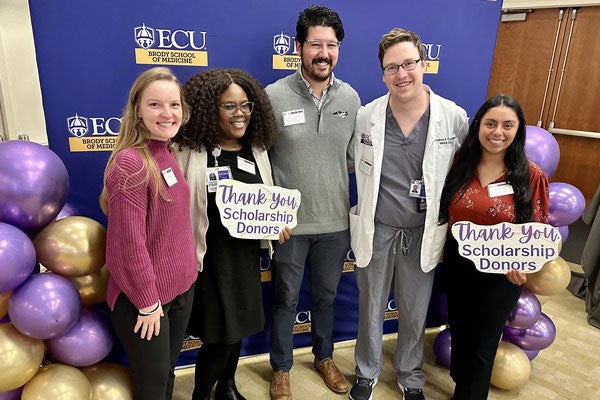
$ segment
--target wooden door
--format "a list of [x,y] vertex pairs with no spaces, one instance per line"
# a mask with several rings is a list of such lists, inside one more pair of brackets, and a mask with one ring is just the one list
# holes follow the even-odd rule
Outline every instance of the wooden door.
[[[600,7],[578,8],[548,9],[532,10],[525,21],[499,23],[496,46],[488,91],[488,97],[498,93],[506,93],[516,98],[523,108],[527,123],[549,129],[556,128],[581,131],[600,132],[600,113],[597,109],[600,98],[600,42],[600,30],[594,27],[600,26]],[[551,180],[558,182],[566,182],[578,187],[589,202],[600,182],[600,139],[559,134],[555,134],[561,150],[559,165]]]

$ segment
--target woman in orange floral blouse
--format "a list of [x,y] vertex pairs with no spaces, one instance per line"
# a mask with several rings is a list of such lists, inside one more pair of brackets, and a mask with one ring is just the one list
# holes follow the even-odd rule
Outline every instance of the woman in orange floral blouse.
[[[441,200],[439,223],[448,223],[449,230],[456,221],[468,221],[480,225],[492,225],[504,222],[518,223],[535,222],[547,223],[549,203],[547,177],[538,166],[528,161],[524,151],[526,126],[521,106],[508,95],[497,95],[487,100],[477,112],[470,126],[467,138],[457,153],[454,163],[448,174]],[[487,398],[494,359],[505,322],[520,296],[527,274],[513,269],[504,275],[483,273],[476,269],[473,262],[459,255],[457,242],[449,232],[445,248],[442,275],[446,288],[449,321],[451,332],[451,363],[450,374],[455,383],[454,400]],[[492,190],[497,183],[505,183],[512,187],[509,194]]]

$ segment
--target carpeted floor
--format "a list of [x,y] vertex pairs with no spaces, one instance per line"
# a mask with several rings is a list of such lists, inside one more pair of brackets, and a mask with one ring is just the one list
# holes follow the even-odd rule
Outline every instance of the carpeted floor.
[[[519,400],[560,399],[595,400],[600,398],[600,330],[589,325],[586,321],[584,302],[565,290],[561,294],[544,299],[542,311],[550,317],[556,326],[557,333],[555,341],[550,347],[541,351],[531,364],[531,374],[529,380],[520,389],[507,391],[491,388],[489,399],[515,399]],[[346,399],[348,395],[337,395],[327,389],[312,366],[313,357],[309,348],[295,350],[295,363],[291,373],[291,383],[294,400]],[[272,375],[267,354],[241,359],[236,379],[238,388],[248,400],[269,399],[269,382]],[[424,389],[427,400],[445,400],[450,397],[453,385],[446,369],[436,364],[432,346],[437,331],[428,329],[426,340],[424,370],[428,380]],[[396,383],[392,363],[395,335],[386,335],[384,342],[384,369],[373,393],[373,399],[402,399]],[[334,359],[350,384],[355,379],[353,354],[354,341],[336,344]],[[193,368],[178,370],[173,400],[190,400],[193,386]],[[576,270],[581,267],[571,264],[572,269]]]

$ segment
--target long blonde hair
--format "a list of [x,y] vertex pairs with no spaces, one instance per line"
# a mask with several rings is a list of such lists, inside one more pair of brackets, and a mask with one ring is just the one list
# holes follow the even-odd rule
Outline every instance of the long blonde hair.
[[154,67],[143,72],[136,78],[130,90],[127,102],[124,109],[118,138],[105,167],[103,188],[99,197],[100,208],[108,216],[108,197],[106,187],[106,179],[107,173],[117,154],[122,150],[129,148],[135,148],[141,155],[143,165],[138,173],[145,173],[143,184],[152,180],[155,184],[155,195],[159,195],[166,199],[166,195],[157,166],[148,149],[147,144],[149,133],[139,114],[139,110],[142,94],[149,85],[156,81],[166,81],[175,83],[179,89],[182,107],[182,117],[181,126],[189,121],[190,111],[184,99],[182,85],[169,68],[163,67]]

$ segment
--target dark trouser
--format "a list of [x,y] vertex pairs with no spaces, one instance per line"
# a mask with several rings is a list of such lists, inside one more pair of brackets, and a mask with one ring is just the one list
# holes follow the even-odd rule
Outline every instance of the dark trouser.
[[454,400],[478,400],[487,399],[494,359],[506,320],[520,297],[522,287],[511,283],[505,275],[479,272],[471,261],[459,256],[457,252],[457,242],[449,236],[444,253],[443,278],[446,285],[447,304],[451,336],[451,364],[450,373],[455,383]]
[[210,392],[217,381],[225,381],[234,379],[242,347],[242,342],[241,340],[232,344],[210,343],[203,344],[196,355],[196,368],[194,374],[194,392],[192,395],[192,400],[202,400],[206,399],[210,396]]
[[119,294],[111,315],[112,324],[118,337],[123,345],[133,373],[134,399],[139,400],[171,400],[175,375],[174,370],[180,351],[191,310],[194,292],[193,285],[188,291],[178,296],[170,302],[162,305],[164,316],[161,320],[160,334],[149,340],[140,338],[140,332],[134,334],[133,330],[138,316],[138,310],[123,293]]
[[282,244],[276,244],[273,262],[273,286],[274,290],[270,339],[270,360],[273,370],[289,371],[293,363],[293,327],[296,316],[300,288],[302,283],[305,264],[308,260],[311,286],[311,323],[313,354],[320,360],[333,356],[333,326],[335,315],[334,304],[345,256],[349,248],[349,230],[338,232],[310,235],[295,235]]

